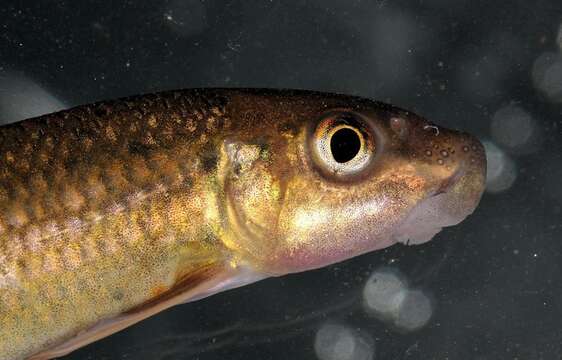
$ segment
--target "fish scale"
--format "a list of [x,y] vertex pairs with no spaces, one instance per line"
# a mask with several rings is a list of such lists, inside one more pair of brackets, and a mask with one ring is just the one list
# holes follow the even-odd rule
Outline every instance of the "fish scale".
[[[194,254],[206,252],[195,242],[188,246],[182,241],[166,241],[166,237],[194,239],[194,225],[177,220],[177,213],[190,214],[194,223],[200,215],[200,209],[189,208],[193,183],[187,170],[196,166],[194,157],[179,158],[186,153],[177,147],[186,147],[207,131],[206,137],[221,129],[214,120],[216,127],[186,126],[190,119],[204,121],[207,111],[196,111],[196,105],[206,106],[213,101],[197,95],[187,101],[192,111],[186,113],[181,105],[185,96],[171,93],[137,101],[133,99],[117,103],[103,103],[0,128],[0,167],[4,169],[0,176],[0,194],[8,194],[0,200],[2,232],[0,236],[1,261],[0,304],[4,305],[0,314],[0,340],[0,352],[14,356],[24,349],[38,349],[32,344],[41,344],[43,339],[57,339],[64,334],[80,330],[95,319],[114,315],[150,299],[152,287],[171,286],[170,268],[158,277],[151,273],[152,266],[159,271],[174,258],[167,254],[178,247],[191,247]],[[137,286],[126,284],[132,276],[114,271],[128,267],[136,274],[145,274],[146,281]],[[86,278],[99,276],[101,269],[108,269],[104,288]],[[7,310],[14,302],[8,300],[16,293],[25,307]],[[119,298],[103,295],[116,288],[126,289]],[[215,119],[224,112],[216,107],[211,116]],[[143,148],[131,151],[130,144],[143,144]],[[170,138],[169,133],[187,135],[182,138]],[[169,112],[177,102],[181,111]],[[145,113],[153,114],[147,121],[143,117]],[[69,314],[62,319],[52,314]],[[66,292],[56,291],[62,286]],[[167,199],[174,196],[173,204]],[[55,326],[48,326],[55,319]],[[151,251],[139,251],[148,247]]]

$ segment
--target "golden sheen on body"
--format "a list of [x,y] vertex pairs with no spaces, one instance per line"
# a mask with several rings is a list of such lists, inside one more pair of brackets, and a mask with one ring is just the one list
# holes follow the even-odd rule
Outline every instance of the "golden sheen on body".
[[255,89],[190,89],[127,98],[87,105],[0,127],[0,357],[4,359],[46,359],[61,356],[170,307],[268,277],[314,269],[399,242],[409,244],[426,242],[444,227],[457,224],[475,210],[484,189],[486,162],[483,147],[472,135],[439,127],[412,113],[390,105],[358,97],[307,91]]

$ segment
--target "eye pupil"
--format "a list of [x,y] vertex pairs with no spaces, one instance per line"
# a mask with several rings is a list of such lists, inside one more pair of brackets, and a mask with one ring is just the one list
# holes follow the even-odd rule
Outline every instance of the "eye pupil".
[[341,128],[335,132],[332,136],[330,140],[330,147],[334,160],[339,163],[343,163],[347,162],[351,160],[357,155],[359,151],[361,146],[361,142],[358,134],[353,130],[349,128]]

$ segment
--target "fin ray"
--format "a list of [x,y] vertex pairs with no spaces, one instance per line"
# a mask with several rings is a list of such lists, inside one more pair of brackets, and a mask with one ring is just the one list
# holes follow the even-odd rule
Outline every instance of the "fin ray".
[[89,328],[62,342],[46,350],[33,355],[27,360],[45,360],[63,356],[77,349],[115,333],[175,305],[195,300],[215,293],[217,289],[224,289],[223,284],[228,284],[240,274],[240,270],[227,265],[221,262],[217,262],[205,266],[185,276],[171,289],[163,293],[156,298],[138,306],[114,318],[101,320]]

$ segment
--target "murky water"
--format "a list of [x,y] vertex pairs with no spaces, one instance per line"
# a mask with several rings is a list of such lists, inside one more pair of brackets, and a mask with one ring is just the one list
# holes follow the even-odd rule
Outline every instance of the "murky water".
[[556,359],[562,352],[562,252],[562,2],[557,0],[498,2],[457,0],[395,1],[250,1],[188,0],[111,2],[103,1],[67,1],[3,0],[0,12],[0,119],[5,123],[91,101],[174,88],[228,86],[302,88],[349,93],[383,100],[415,111],[444,126],[468,130],[485,141],[489,163],[488,190],[475,214],[458,226],[445,230],[429,243],[414,247],[396,246],[317,271],[265,281],[175,308],[71,354],[67,359],[324,359]]

